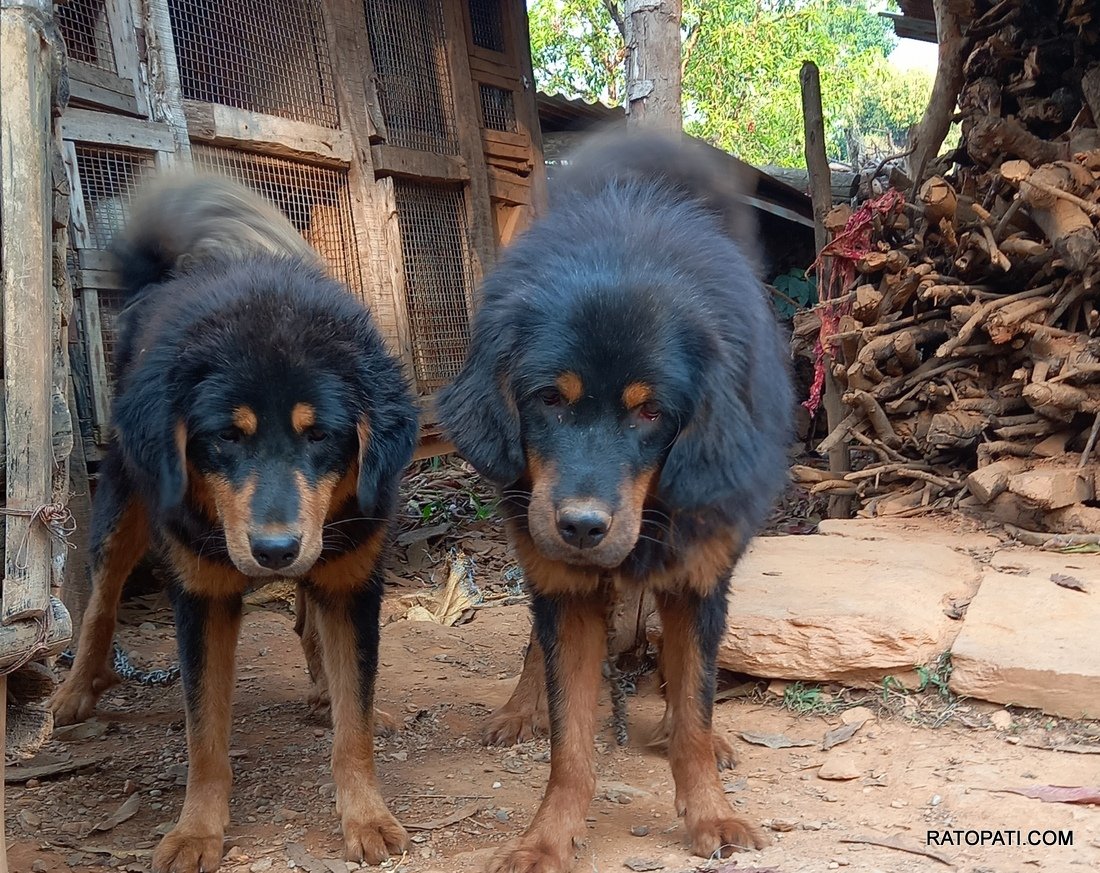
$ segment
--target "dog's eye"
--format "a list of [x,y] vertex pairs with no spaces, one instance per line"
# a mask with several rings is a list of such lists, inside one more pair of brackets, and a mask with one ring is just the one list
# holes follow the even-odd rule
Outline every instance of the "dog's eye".
[[638,406],[637,411],[638,415],[644,420],[652,422],[658,420],[661,415],[661,410],[658,404],[653,401],[648,401]]
[[560,406],[563,400],[561,392],[559,390],[551,388],[545,388],[537,392],[537,396],[544,405],[552,407]]
[[327,439],[328,435],[324,430],[315,427],[309,429],[307,432],[307,439],[311,442],[316,443],[321,442]]
[[242,437],[242,434],[240,430],[236,428],[227,428],[219,433],[218,436],[221,441],[227,443],[239,443]]

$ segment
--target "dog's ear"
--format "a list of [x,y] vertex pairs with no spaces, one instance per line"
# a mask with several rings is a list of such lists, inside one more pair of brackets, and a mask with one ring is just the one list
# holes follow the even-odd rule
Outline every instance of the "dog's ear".
[[762,521],[776,496],[777,483],[783,482],[793,411],[793,397],[785,371],[766,378],[749,359],[710,367],[698,380],[695,409],[684,419],[661,470],[657,494],[672,510],[690,512],[727,503],[752,526]]
[[405,396],[390,403],[377,403],[375,413],[362,415],[357,423],[359,467],[357,483],[357,496],[360,508],[364,516],[378,519],[387,517],[397,496],[401,475],[411,460],[416,443],[419,425],[415,407]]
[[476,320],[467,358],[457,378],[438,395],[437,407],[441,424],[461,455],[482,475],[499,486],[511,484],[521,476],[525,465],[521,440],[519,416],[506,371],[511,329],[504,319],[492,317],[483,309]]
[[140,371],[132,374],[127,389],[117,394],[112,411],[113,425],[129,471],[135,478],[139,490],[150,505],[163,513],[175,509],[183,502],[187,486],[186,450],[188,437],[186,424],[182,419],[173,415],[166,385],[163,379],[143,378]]

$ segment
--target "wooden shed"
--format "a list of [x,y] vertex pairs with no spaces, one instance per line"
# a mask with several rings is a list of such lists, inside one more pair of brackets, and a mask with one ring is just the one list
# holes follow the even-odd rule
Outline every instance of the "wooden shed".
[[72,188],[70,266],[78,315],[70,335],[81,435],[92,462],[107,438],[118,293],[103,250],[125,217],[131,184],[146,170],[184,165],[222,173],[249,184],[280,206],[341,279],[369,303],[385,336],[402,358],[424,404],[426,433],[431,438],[430,396],[456,374],[466,350],[474,289],[497,249],[527,223],[543,196],[541,150],[532,83],[525,4],[519,0],[69,0],[55,4],[56,21],[68,53],[69,103],[61,119],[65,165]]

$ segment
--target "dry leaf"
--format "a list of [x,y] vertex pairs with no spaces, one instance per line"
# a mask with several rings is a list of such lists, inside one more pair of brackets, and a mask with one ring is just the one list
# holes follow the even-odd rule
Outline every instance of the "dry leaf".
[[86,836],[98,832],[107,832],[136,815],[140,808],[140,794],[135,793],[125,800],[116,811],[106,818],[93,826]]
[[740,737],[745,741],[751,744],[764,746],[773,749],[815,746],[816,742],[809,740],[793,740],[782,734],[762,734],[747,732],[740,732]]
[[1036,785],[1027,787],[1002,789],[1008,792],[1044,801],[1050,803],[1100,804],[1100,787],[1076,787],[1045,785]]
[[477,814],[481,809],[482,804],[478,802],[468,804],[455,812],[442,818],[420,823],[404,823],[405,829],[412,831],[426,831],[442,829]]
[[412,621],[428,621],[448,627],[455,626],[472,617],[472,608],[479,593],[472,580],[473,568],[472,562],[460,551],[454,555],[447,581],[444,585],[429,592],[419,592],[402,596],[399,601],[407,607],[404,619]]
[[1051,580],[1057,585],[1064,588],[1085,592],[1087,590],[1084,582],[1074,577],[1068,575],[1057,573],[1051,574]]
[[849,724],[844,724],[836,728],[827,731],[822,742],[822,750],[827,751],[836,746],[846,742],[853,737],[862,725],[861,721]]

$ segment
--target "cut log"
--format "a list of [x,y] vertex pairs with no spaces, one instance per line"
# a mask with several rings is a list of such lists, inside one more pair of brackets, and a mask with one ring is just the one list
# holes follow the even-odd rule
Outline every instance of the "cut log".
[[1008,490],[1044,510],[1054,510],[1091,500],[1094,495],[1093,478],[1074,468],[1060,467],[1038,469],[1015,474],[1010,477],[1008,483]]
[[987,504],[1007,489],[1010,477],[1026,468],[1027,462],[1020,458],[1007,458],[980,468],[969,474],[966,480],[967,488],[974,497],[983,504]]

